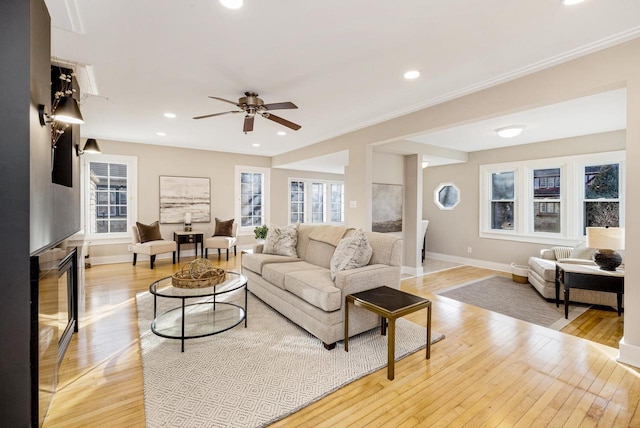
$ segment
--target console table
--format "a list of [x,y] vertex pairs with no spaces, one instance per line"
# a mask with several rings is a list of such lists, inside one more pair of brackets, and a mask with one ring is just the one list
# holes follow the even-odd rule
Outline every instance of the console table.
[[177,251],[178,263],[180,260],[180,248],[182,244],[195,244],[195,252],[197,258],[198,252],[198,242],[200,245],[200,253],[203,258],[204,254],[204,234],[200,232],[182,232],[178,231],[174,233],[174,240],[177,244]]
[[559,294],[561,284],[564,291],[565,319],[568,319],[568,309],[570,297],[570,289],[573,288],[615,293],[617,294],[617,306],[618,316],[621,315],[622,300],[624,292],[624,270],[608,271],[602,270],[598,266],[562,263],[556,263],[556,307],[559,307]]

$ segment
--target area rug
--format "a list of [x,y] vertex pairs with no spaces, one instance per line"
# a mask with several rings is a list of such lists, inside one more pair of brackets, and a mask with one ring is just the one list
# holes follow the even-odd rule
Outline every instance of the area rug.
[[[350,339],[348,354],[340,341],[332,352],[324,349],[321,342],[250,294],[248,304],[248,328],[243,324],[218,335],[185,341],[185,353],[180,352],[180,341],[158,337],[149,330],[153,312],[153,297],[148,293],[139,293],[137,299],[144,382],[145,407],[147,427],[247,427],[266,426],[306,406],[341,387],[359,378],[386,366],[387,339],[375,329]],[[425,328],[400,318],[396,325],[396,360],[425,348]],[[158,299],[159,313],[168,309],[165,305],[169,299]],[[432,344],[440,340],[445,336],[432,331]],[[176,301],[168,303],[176,306]]]
[[564,327],[587,310],[591,305],[576,304],[570,303],[569,319],[564,319],[564,306],[562,302],[557,309],[554,301],[547,301],[529,284],[516,283],[509,278],[498,276],[490,276],[478,280],[448,288],[437,292],[436,294],[525,321],[558,330]]

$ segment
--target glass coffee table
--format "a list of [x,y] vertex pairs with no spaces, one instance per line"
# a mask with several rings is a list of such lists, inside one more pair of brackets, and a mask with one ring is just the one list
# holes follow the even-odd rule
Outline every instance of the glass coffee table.
[[[153,320],[151,324],[151,331],[161,337],[181,340],[181,351],[184,352],[184,343],[186,339],[200,338],[217,334],[233,328],[242,323],[247,327],[247,277],[239,273],[233,272],[227,272],[225,281],[214,286],[190,289],[174,287],[172,283],[172,277],[167,277],[154,282],[150,285],[149,290],[154,297],[154,305]],[[158,315],[158,298],[179,300],[180,306],[165,310]],[[244,307],[236,301],[242,297],[235,296],[244,289]],[[187,299],[194,302],[187,304]]]

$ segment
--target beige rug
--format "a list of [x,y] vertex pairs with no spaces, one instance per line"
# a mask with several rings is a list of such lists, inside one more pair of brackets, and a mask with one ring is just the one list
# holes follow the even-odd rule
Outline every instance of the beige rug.
[[[185,353],[180,353],[180,341],[161,338],[150,332],[153,304],[152,295],[140,292],[137,297],[144,380],[145,407],[147,427],[247,427],[266,426],[302,408],[345,385],[386,366],[387,339],[375,329],[350,339],[350,351],[345,353],[342,341],[331,351],[325,350],[320,341],[295,325],[250,294],[248,313],[248,329],[242,324],[219,335],[185,341]],[[424,327],[399,318],[396,329],[396,360],[425,348],[426,333]],[[440,340],[445,336],[432,331],[432,344]],[[166,299],[159,299],[159,311],[167,310]],[[437,346],[431,351],[438,353]],[[179,303],[172,302],[172,308]],[[396,380],[400,374],[396,371]]]
[[544,298],[529,284],[523,284],[517,283],[508,278],[500,276],[491,276],[438,291],[436,294],[525,321],[554,329],[560,330],[587,310],[591,305],[570,303],[569,319],[564,319],[564,306],[562,302],[557,308],[554,301],[548,301]]

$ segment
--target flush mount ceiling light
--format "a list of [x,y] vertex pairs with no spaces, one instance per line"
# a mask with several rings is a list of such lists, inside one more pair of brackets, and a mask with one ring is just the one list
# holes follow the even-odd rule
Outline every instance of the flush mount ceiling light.
[[258,143],[253,143],[252,146],[255,147],[260,147],[260,144]]
[[281,136],[285,136],[286,134],[286,132],[284,131],[279,131],[278,130],[277,135]]
[[221,4],[225,7],[229,9],[238,9],[242,7],[243,5],[243,0],[219,0]]
[[166,136],[166,133],[162,132],[157,132],[156,135],[161,136]]
[[404,78],[408,80],[412,80],[417,78],[420,76],[420,72],[416,70],[411,70],[404,73]]
[[169,118],[176,118],[176,114],[169,112],[165,113],[164,112],[164,117]]
[[525,126],[521,125],[517,125],[515,126],[509,126],[496,129],[495,130],[495,131],[500,137],[505,138],[512,138],[517,136],[521,134],[525,127]]
[[585,0],[563,0],[563,4],[566,5],[574,5],[582,2]]

